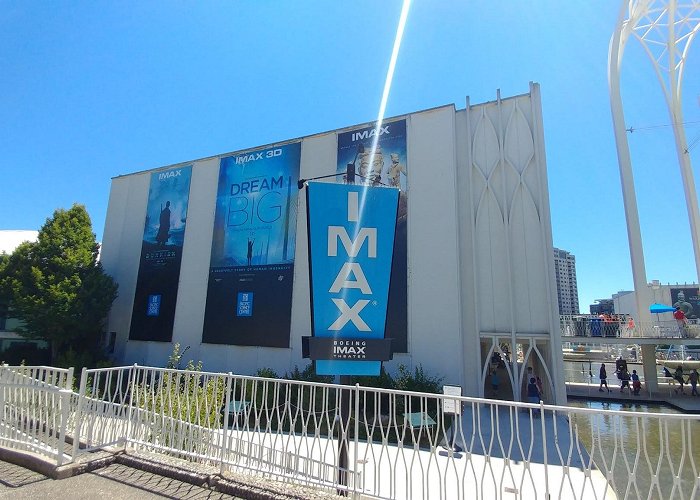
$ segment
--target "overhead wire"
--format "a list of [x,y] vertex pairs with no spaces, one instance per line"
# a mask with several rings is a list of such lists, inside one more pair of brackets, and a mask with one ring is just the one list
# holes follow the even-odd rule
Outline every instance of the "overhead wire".
[[[643,127],[635,127],[631,126],[625,130],[628,132],[633,133],[639,131],[649,130],[661,128],[671,127],[675,124],[670,123],[668,124],[660,124]],[[700,119],[695,121],[689,121],[680,123],[680,125],[686,126],[687,125],[691,125],[700,124]]]

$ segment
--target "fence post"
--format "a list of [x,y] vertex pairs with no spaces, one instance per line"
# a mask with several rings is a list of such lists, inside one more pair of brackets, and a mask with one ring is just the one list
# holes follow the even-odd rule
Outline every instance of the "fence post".
[[7,372],[7,364],[0,364],[0,423],[4,422],[5,418],[5,392],[6,388],[2,386],[5,375]]
[[[69,414],[70,404],[70,399],[72,395],[72,391],[68,389],[61,389],[58,391],[60,404],[60,422],[58,434],[56,441],[57,449],[57,466],[61,466],[63,464],[64,456],[64,451]],[[73,454],[73,460],[75,460],[75,454]]]
[[353,477],[353,498],[359,498],[357,490],[358,476],[358,467],[359,433],[359,411],[360,389],[359,383],[355,383],[355,393],[354,416],[355,425],[354,432],[354,443],[353,464],[352,468],[354,476]]
[[225,466],[224,464],[225,454],[228,447],[228,431],[230,411],[230,406],[232,383],[233,376],[232,372],[228,372],[227,378],[226,391],[224,410],[223,432],[221,450],[221,454],[220,475],[223,475]]
[[124,438],[124,451],[126,451],[127,444],[130,437],[131,430],[132,424],[132,416],[134,405],[136,404],[135,399],[135,388],[137,376],[137,369],[138,365],[135,363],[130,369],[129,392],[129,405],[127,413],[127,426]]
[[75,423],[73,437],[73,442],[72,457],[73,461],[76,461],[78,457],[80,442],[82,423],[82,408],[85,397],[87,378],[87,368],[83,367],[81,374],[80,384],[75,415]]
[[[549,487],[548,474],[548,459],[547,446],[546,427],[545,423],[546,417],[544,411],[544,402],[540,399],[540,409],[539,407],[541,425],[542,437],[543,461],[544,466],[545,484],[545,499],[548,500],[550,499]],[[555,425],[554,420],[555,416],[553,413],[553,425]]]
[[74,367],[70,367],[69,369],[68,367],[67,377],[65,383],[65,389],[72,391],[73,387]]

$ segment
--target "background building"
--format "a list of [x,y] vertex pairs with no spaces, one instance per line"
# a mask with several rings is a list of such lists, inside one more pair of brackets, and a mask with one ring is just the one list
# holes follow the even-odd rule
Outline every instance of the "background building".
[[579,305],[577,284],[575,256],[567,251],[556,248],[554,249],[555,277],[556,281],[559,311],[560,314],[565,315],[579,314]]
[[[27,339],[18,335],[15,330],[20,324],[16,318],[12,318],[9,305],[0,300],[0,361],[16,365],[22,363],[40,365],[48,363],[50,356],[47,342],[39,340]],[[38,236],[38,230],[0,230],[0,253],[11,254],[22,243],[26,241],[35,242]]]
[[[544,380],[546,400],[565,403],[560,336],[539,86],[532,83],[528,94],[472,105],[458,111],[453,104],[386,120],[380,131],[380,157],[369,158],[367,146],[373,138],[373,124],[360,125],[242,151],[113,178],[101,254],[104,269],[119,282],[119,294],[110,312],[108,332],[115,340],[115,356],[121,362],[163,366],[175,342],[190,347],[187,357],[203,360],[205,369],[250,374],[267,367],[281,374],[309,363],[302,357],[301,338],[311,332],[305,197],[298,195],[296,181],[343,171],[348,161],[356,161],[359,175],[378,176],[385,184],[401,185],[401,192],[387,324],[394,342],[394,359],[386,365],[391,373],[402,363],[444,377],[444,383],[462,385],[465,395],[490,395],[490,370],[502,370],[499,396],[520,399],[527,365]],[[506,355],[515,362],[491,364]]]
[[589,308],[591,314],[595,315],[606,314],[615,314],[614,305],[614,299],[597,299],[594,304],[591,304]]
[[[687,318],[695,322],[700,319],[700,288],[698,284],[690,283],[662,284],[658,281],[654,281],[648,284],[648,292],[652,302],[682,308]],[[635,318],[639,318],[635,293],[634,291],[622,291],[612,295],[616,314],[628,314]],[[653,314],[653,322],[673,322],[672,312]]]

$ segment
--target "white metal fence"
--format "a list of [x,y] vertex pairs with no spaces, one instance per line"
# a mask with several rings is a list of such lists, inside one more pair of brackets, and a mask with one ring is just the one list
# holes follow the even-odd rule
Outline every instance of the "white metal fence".
[[638,322],[625,315],[609,316],[604,318],[592,315],[561,315],[560,320],[560,330],[563,337],[618,338],[700,338],[700,325],[696,319],[688,320],[685,325],[681,326],[674,320],[658,320],[650,322]]
[[65,442],[71,410],[73,369],[62,369],[40,366],[27,366],[11,367],[0,364],[0,446],[36,453],[50,459],[60,466],[71,457],[65,454]]
[[[697,498],[700,494],[700,447],[696,445],[700,422],[697,416],[615,411],[508,402],[352,386],[133,366],[83,371],[78,393],[70,393],[67,372],[62,384],[48,384],[46,375],[39,374],[31,384],[18,367],[2,368],[2,446],[15,448],[51,450],[43,454],[58,461],[77,460],[92,450],[115,446],[146,450],[216,467],[224,476],[230,472],[249,473],[346,492],[361,498],[446,498]],[[66,453],[60,452],[65,434],[80,437]],[[461,410],[457,415],[445,412],[446,403]],[[49,380],[60,373],[52,370]]]

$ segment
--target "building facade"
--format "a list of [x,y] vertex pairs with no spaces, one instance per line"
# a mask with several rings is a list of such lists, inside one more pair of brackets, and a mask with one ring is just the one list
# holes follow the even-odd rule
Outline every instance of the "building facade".
[[561,315],[566,315],[579,314],[579,307],[575,256],[567,251],[556,248],[554,248],[554,253],[555,273],[557,292],[559,311]]
[[[206,370],[252,374],[264,367],[281,374],[306,365],[300,340],[312,330],[305,200],[296,187],[299,180],[343,172],[348,162],[356,163],[358,176],[401,187],[386,334],[393,339],[394,357],[385,366],[393,373],[400,363],[410,368],[421,365],[427,372],[444,378],[444,383],[461,385],[465,395],[489,396],[491,370],[500,370],[502,385],[499,397],[521,399],[527,366],[543,379],[547,401],[565,402],[550,215],[539,86],[532,83],[528,94],[472,105],[458,111],[453,104],[385,120],[379,130],[377,155],[368,156],[375,124],[365,124],[149,171],[116,177],[112,182],[101,256],[104,269],[119,282],[119,294],[109,316],[108,335],[115,339],[115,356],[119,362],[163,366],[176,342],[189,347],[188,358],[201,359]],[[509,362],[492,364],[498,358]]]
[[595,315],[608,314],[614,314],[615,312],[613,299],[597,299],[594,304],[591,304],[589,308],[591,314]]
[[[693,322],[700,322],[700,285],[693,283],[662,284],[657,281],[648,284],[651,302],[674,307],[680,307],[684,312],[687,318]],[[615,314],[627,314],[635,318],[639,317],[636,304],[636,296],[634,291],[621,291],[612,295],[614,303]],[[653,322],[667,322],[672,323],[674,320],[671,312],[653,314]]]

